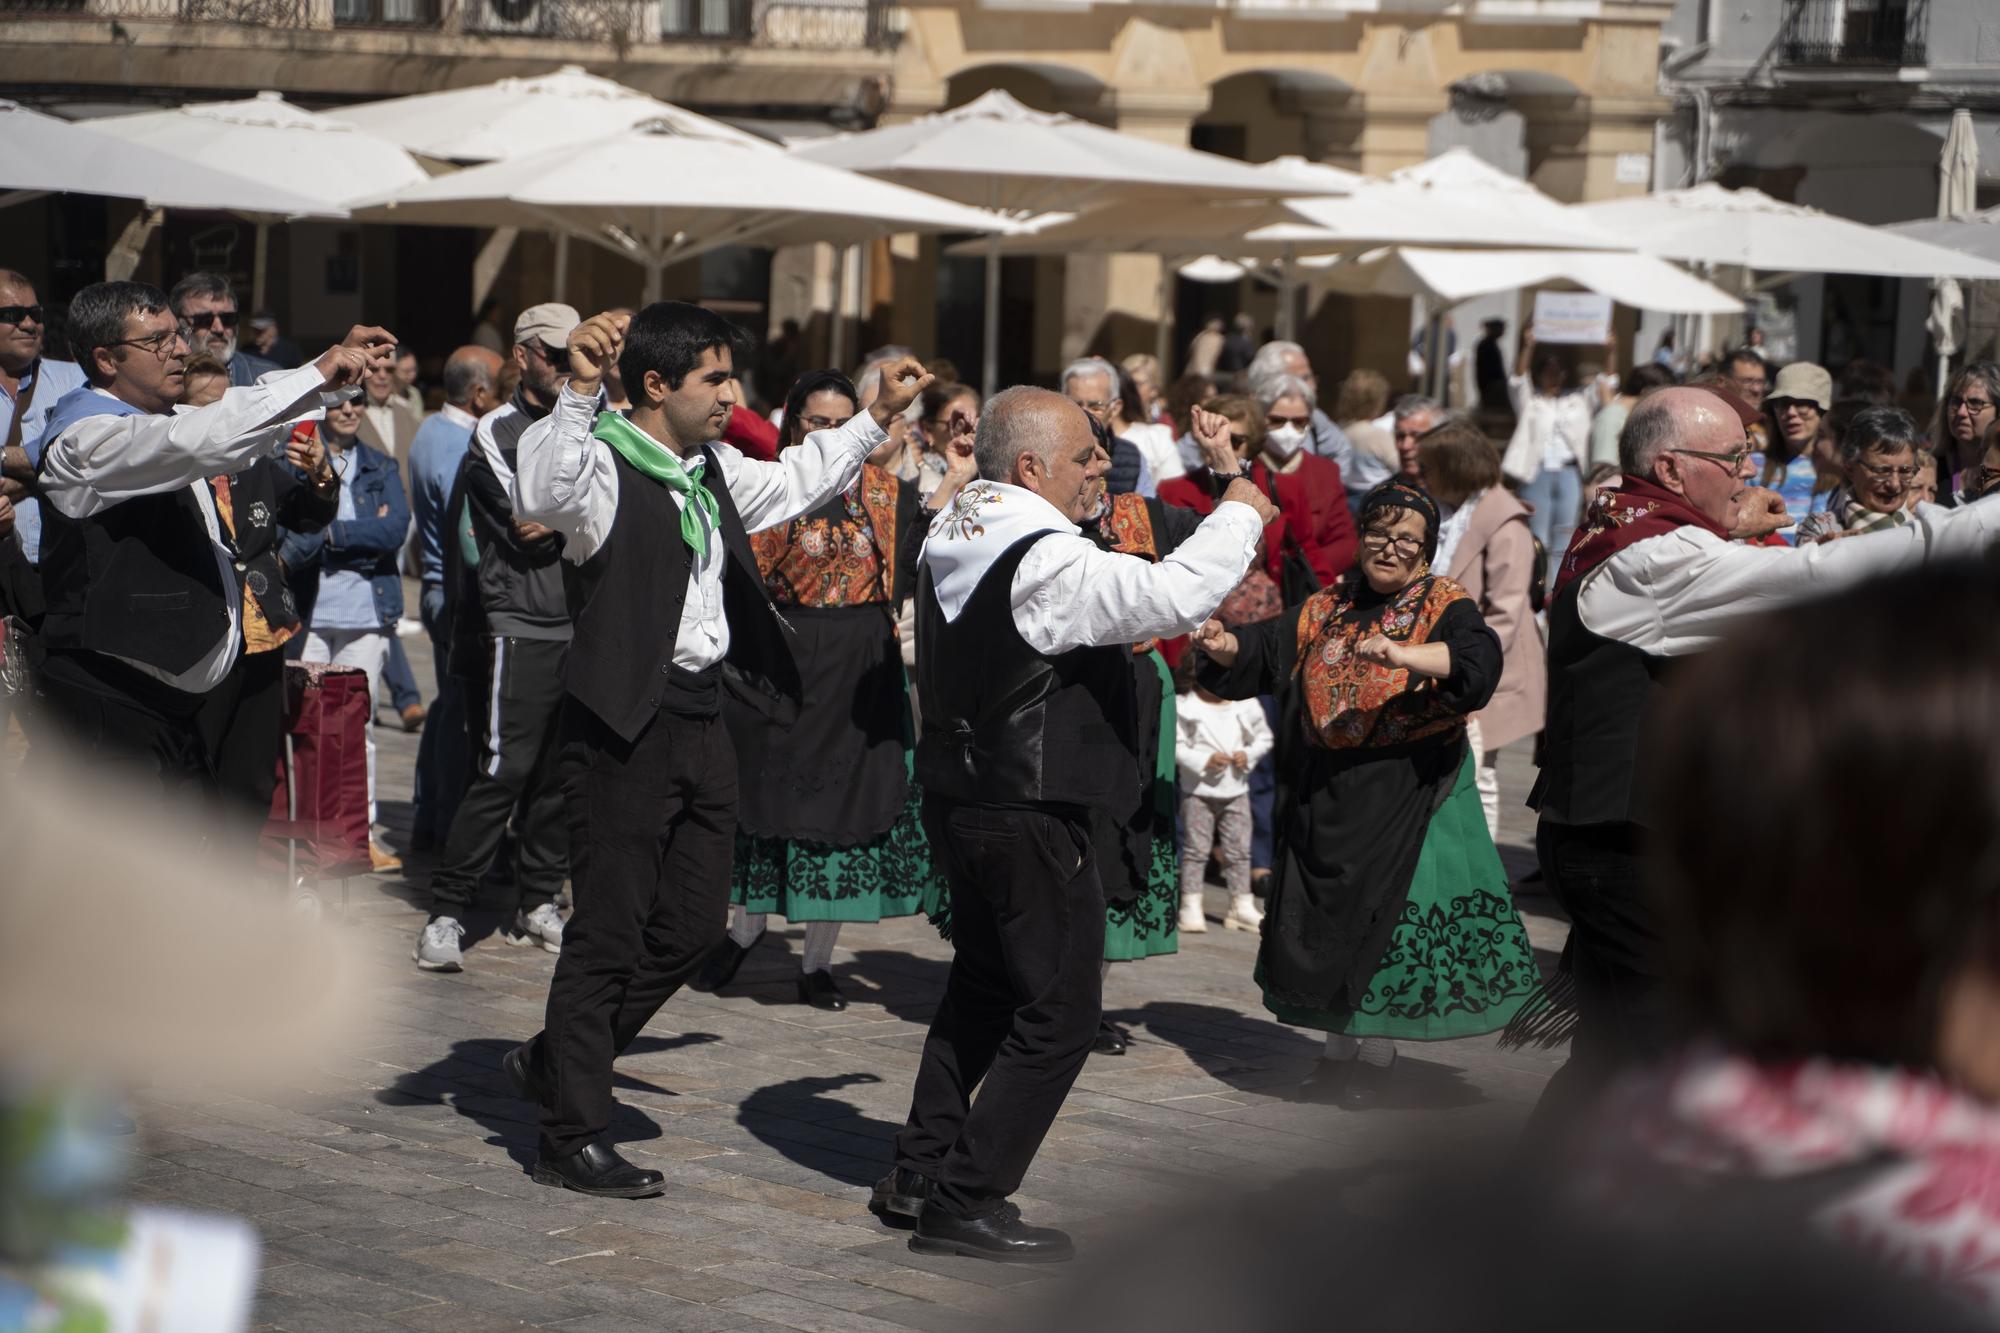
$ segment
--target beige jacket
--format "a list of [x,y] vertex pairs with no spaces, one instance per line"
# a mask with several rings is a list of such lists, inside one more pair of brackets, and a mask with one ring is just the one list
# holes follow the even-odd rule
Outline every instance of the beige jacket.
[[1534,544],[1525,506],[1502,486],[1494,485],[1479,499],[1469,526],[1453,554],[1447,575],[1465,588],[1502,644],[1503,668],[1500,683],[1487,707],[1475,715],[1484,748],[1491,751],[1542,730],[1546,706],[1547,674],[1545,645],[1528,597],[1534,562]]

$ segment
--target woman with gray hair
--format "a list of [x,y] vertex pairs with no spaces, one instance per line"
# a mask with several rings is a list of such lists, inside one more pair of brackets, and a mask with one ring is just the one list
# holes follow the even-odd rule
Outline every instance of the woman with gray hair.
[[1870,407],[1856,414],[1840,440],[1839,451],[1844,480],[1829,498],[1826,508],[1809,514],[1798,526],[1799,545],[1878,531],[1915,521],[1906,500],[1920,467],[1920,429],[1907,411],[1894,407]]

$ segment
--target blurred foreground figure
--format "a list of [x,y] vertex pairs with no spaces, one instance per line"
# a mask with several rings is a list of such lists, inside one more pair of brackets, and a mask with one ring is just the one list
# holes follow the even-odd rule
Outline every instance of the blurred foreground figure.
[[1671,992],[1697,1041],[1674,1064],[1621,1086],[1593,1118],[1589,1201],[1613,1216],[1670,1217],[1720,1190],[1775,1228],[1814,1231],[1932,1285],[1991,1319],[2000,1319],[2000,1041],[2000,682],[2000,579],[1993,568],[1967,565],[1899,576],[1749,623],[1680,677],[1661,707],[1656,883],[1666,920]]

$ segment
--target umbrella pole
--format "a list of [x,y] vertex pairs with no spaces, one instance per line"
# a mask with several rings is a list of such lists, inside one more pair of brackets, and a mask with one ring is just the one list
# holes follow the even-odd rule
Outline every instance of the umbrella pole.
[[1157,387],[1163,392],[1166,384],[1172,379],[1171,344],[1175,321],[1176,259],[1161,256],[1156,296],[1158,310],[1155,331],[1154,356],[1159,368],[1160,383]]
[[848,358],[847,337],[847,314],[849,275],[849,264],[853,254],[853,247],[835,247],[834,262],[834,285],[829,333],[828,365],[838,367],[844,365]]
[[1284,247],[1279,263],[1278,290],[1278,308],[1276,322],[1276,338],[1282,341],[1294,341],[1296,334],[1296,316],[1295,247],[1288,242]]
[[567,289],[569,261],[569,244],[570,238],[567,232],[557,231],[552,235],[554,251],[553,299],[558,302],[568,303]]
[[268,263],[269,223],[260,220],[255,224],[252,279],[252,312],[261,312],[268,309],[266,294]]
[[644,302],[649,305],[662,300],[665,262],[657,257],[649,257],[645,262],[646,273],[644,289]]
[[985,273],[984,341],[982,361],[982,393],[989,397],[998,391],[998,360],[1000,273],[1001,260],[998,233],[989,234]]

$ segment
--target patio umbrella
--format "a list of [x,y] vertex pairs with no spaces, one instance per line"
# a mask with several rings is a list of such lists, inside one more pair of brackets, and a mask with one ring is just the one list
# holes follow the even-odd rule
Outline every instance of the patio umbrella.
[[505,78],[489,84],[413,95],[342,108],[328,115],[426,156],[460,162],[482,162],[529,155],[556,148],[594,141],[647,122],[664,122],[685,135],[718,139],[777,152],[783,151],[767,140],[644,94],[615,81],[587,73],[580,65],[564,65],[553,73],[527,78]]
[[516,226],[558,230],[636,260],[647,269],[646,301],[658,299],[665,266],[720,246],[734,244],[787,245],[807,240],[849,242],[900,232],[1005,230],[1005,219],[896,185],[733,141],[690,134],[668,122],[650,122],[591,142],[482,165],[434,178],[354,210],[362,220],[459,226]]
[[1995,262],[2000,264],[2000,207],[1951,217],[1928,218],[1886,226],[1881,230]]
[[[1359,250],[1390,244],[1461,248],[1600,250],[1631,250],[1631,242],[1586,216],[1576,207],[1562,204],[1524,180],[1485,163],[1465,148],[1455,148],[1397,172],[1339,199],[1291,199],[1287,206],[1321,235],[1291,237],[1300,254]],[[1281,233],[1252,233],[1251,241],[1269,242]]]
[[[1124,134],[1068,116],[1035,111],[997,89],[964,106],[903,124],[801,144],[790,151],[795,158],[850,169],[1018,218],[1132,201],[1179,202],[1217,197],[1270,199],[1290,191],[1249,165],[1226,158]],[[986,248],[984,386],[991,391],[998,378],[999,248]],[[1300,192],[1327,193],[1328,188],[1307,186]]]
[[2000,279],[2000,264],[1927,243],[1888,229],[1868,226],[1800,205],[1785,203],[1753,189],[1728,190],[1712,182],[1687,189],[1576,206],[1578,211],[1648,253],[1674,260],[1734,265],[1773,272],[1844,273],[1898,277]]
[[[354,200],[375,197],[428,179],[425,170],[401,146],[338,120],[294,106],[276,92],[265,91],[248,100],[189,104],[173,109],[103,118],[90,122],[90,129],[152,151],[180,158],[221,163],[315,202],[322,214],[341,215]],[[270,222],[283,218],[284,210],[236,209],[254,214],[256,233],[252,288],[252,309],[263,307]]]
[[1319,280],[1329,287],[1352,294],[1422,298],[1445,305],[1520,287],[1555,285],[1572,286],[1596,292],[1632,308],[1672,313],[1721,315],[1739,313],[1742,301],[1659,258],[1627,252],[1531,250],[1448,250],[1401,246],[1363,255],[1325,268]]
[[[1951,219],[1970,213],[1975,208],[1979,158],[1971,111],[1961,108],[1954,112],[1941,155],[1938,201],[1938,218]],[[1965,315],[1964,292],[1956,279],[1947,277],[1934,280],[1932,309],[1927,322],[1938,351],[1938,391],[1942,395],[1948,375],[1951,356],[1959,350],[1959,331]]]

